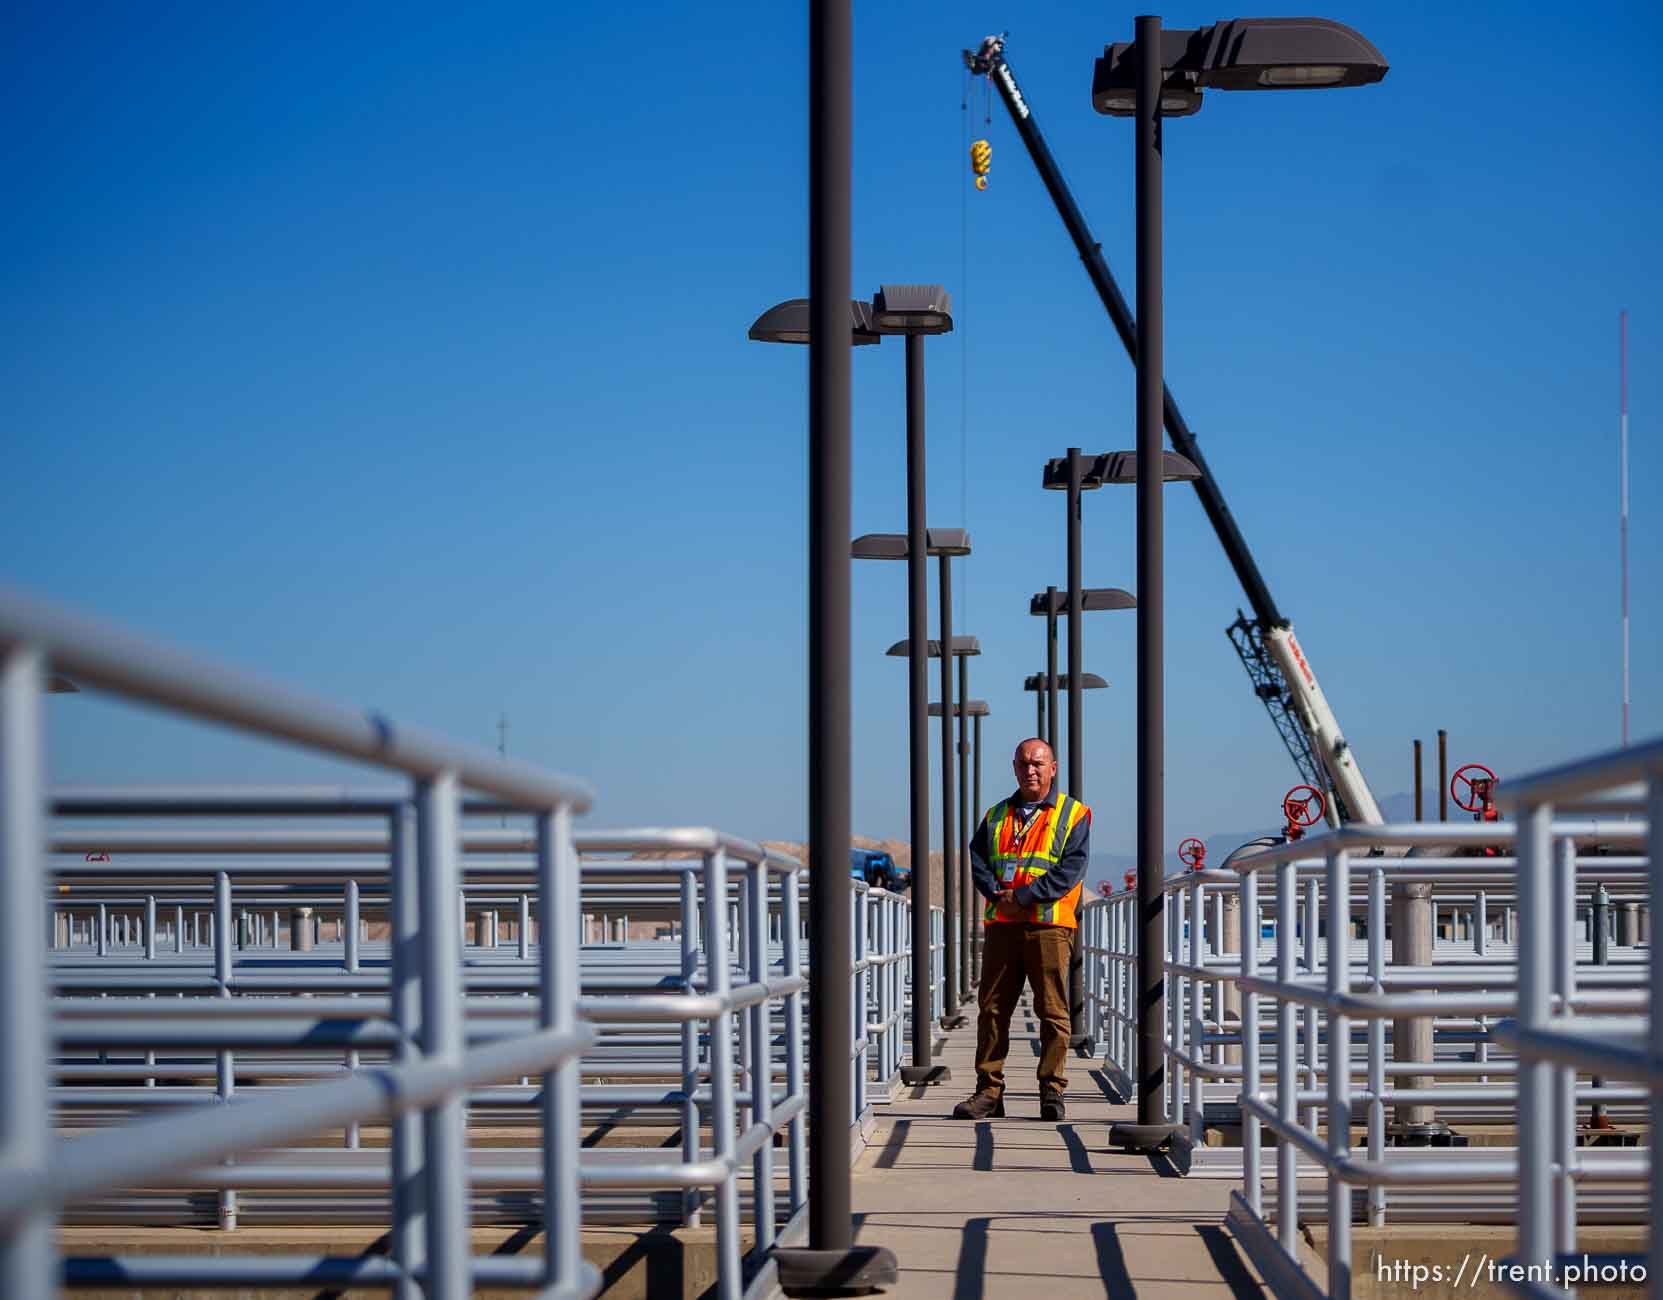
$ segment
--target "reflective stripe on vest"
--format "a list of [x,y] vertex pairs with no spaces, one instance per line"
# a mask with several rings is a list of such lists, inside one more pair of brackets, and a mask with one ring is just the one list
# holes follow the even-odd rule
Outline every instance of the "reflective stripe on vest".
[[[989,828],[989,864],[1002,888],[1017,888],[1044,876],[1060,859],[1073,830],[1088,811],[1081,802],[1061,793],[1054,804],[1042,807],[1024,829],[1013,803],[1005,800],[990,810],[986,818]],[[1072,928],[1077,925],[1077,912],[1083,886],[1083,880],[1062,898],[1020,909],[1020,917],[1000,917],[991,903],[984,906],[984,924],[1006,921],[1038,923]]]

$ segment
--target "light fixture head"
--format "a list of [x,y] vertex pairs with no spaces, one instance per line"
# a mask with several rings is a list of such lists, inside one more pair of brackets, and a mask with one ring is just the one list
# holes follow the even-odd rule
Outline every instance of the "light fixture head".
[[[750,327],[747,335],[751,340],[784,343],[809,344],[812,335],[810,299],[796,298],[779,303],[765,311]],[[851,344],[856,346],[880,343],[882,337],[872,328],[872,304],[859,300],[850,300]]]
[[[1162,116],[1187,116],[1199,110],[1203,89],[1246,90],[1329,88],[1370,84],[1382,80],[1390,68],[1380,51],[1352,27],[1327,19],[1307,17],[1237,18],[1199,29],[1162,29]],[[1092,95],[1094,109],[1109,116],[1135,115],[1137,76],[1135,41],[1109,45],[1095,64]]]
[[944,288],[938,285],[885,284],[881,287],[871,305],[872,327],[878,334],[939,334],[950,332],[953,327],[950,296]]

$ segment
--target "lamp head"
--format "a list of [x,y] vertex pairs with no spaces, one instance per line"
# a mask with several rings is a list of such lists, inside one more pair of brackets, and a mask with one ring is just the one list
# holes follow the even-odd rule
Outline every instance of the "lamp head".
[[941,285],[927,285],[884,284],[871,304],[873,330],[880,334],[939,334],[950,332],[953,327],[950,296]]
[[[1317,89],[1361,85],[1381,81],[1390,67],[1377,48],[1353,28],[1328,19],[1307,17],[1237,18],[1195,30],[1163,29],[1161,54],[1162,80],[1160,111],[1163,116],[1188,116],[1200,110],[1203,89],[1235,90]],[[1136,113],[1137,60],[1135,42],[1108,45],[1094,67],[1092,102],[1098,113],[1130,117]]]

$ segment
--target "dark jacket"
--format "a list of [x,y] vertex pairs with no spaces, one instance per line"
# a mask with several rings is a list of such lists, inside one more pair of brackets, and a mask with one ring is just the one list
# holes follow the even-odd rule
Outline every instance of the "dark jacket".
[[[1090,811],[1088,807],[1070,835],[1058,864],[1038,879],[1017,889],[1013,897],[1018,905],[1027,906],[1061,899],[1084,879],[1089,860]],[[990,902],[996,901],[1001,885],[989,862],[991,829],[984,813],[970,846],[970,861],[976,889]],[[1040,804],[1054,807],[1060,794],[1054,785]],[[1004,802],[1020,802],[1020,792],[1013,792]]]

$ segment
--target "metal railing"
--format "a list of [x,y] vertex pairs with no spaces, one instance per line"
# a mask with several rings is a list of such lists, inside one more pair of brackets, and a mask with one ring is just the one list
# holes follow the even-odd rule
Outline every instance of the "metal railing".
[[[1230,1219],[1267,1278],[1284,1295],[1320,1292],[1299,1261],[1300,1221],[1327,1220],[1327,1294],[1350,1295],[1351,1223],[1435,1219],[1522,1223],[1519,1263],[1546,1267],[1574,1250],[1577,1209],[1603,1223],[1647,1223],[1656,1197],[1642,1194],[1650,1165],[1642,1151],[1577,1145],[1579,1112],[1595,1123],[1644,1122],[1656,1096],[1652,1060],[1640,1043],[1654,972],[1630,913],[1623,947],[1606,942],[1607,901],[1650,904],[1657,853],[1638,855],[1657,819],[1628,821],[1617,814],[1645,811],[1638,799],[1585,801],[1589,792],[1656,772],[1660,746],[1650,746],[1548,775],[1509,783],[1514,802],[1548,789],[1585,802],[1558,805],[1541,819],[1541,845],[1507,856],[1517,833],[1512,823],[1358,827],[1235,857],[1228,868],[1167,879],[1165,1095],[1168,1121],[1183,1126],[1178,1157],[1195,1172],[1242,1175]],[[1087,907],[1085,939],[1093,1034],[1105,1045],[1105,1073],[1127,1099],[1138,1076],[1134,1027],[1135,897],[1122,891]],[[1519,1149],[1413,1146],[1433,1139],[1400,1120],[1418,1110],[1461,1126],[1517,1127]],[[1411,922],[1441,929],[1425,965],[1389,961],[1388,929]],[[1424,919],[1387,906],[1404,885],[1431,886]],[[1204,1148],[1203,1126],[1240,1129],[1240,1147]],[[1636,1134],[1584,1127],[1584,1139],[1638,1141]],[[1415,1047],[1414,1022],[1429,1025],[1430,1052]],[[1407,848],[1440,856],[1371,856]],[[1265,1169],[1265,1140],[1274,1139],[1273,1172]],[[1557,1062],[1550,1087],[1540,1081],[1548,1060]],[[1274,880],[1268,899],[1259,884],[1268,871]],[[1579,900],[1590,928],[1581,938]]]
[[[0,951],[0,1063],[9,1104],[0,1110],[0,1158],[10,1175],[0,1186],[0,1293],[47,1297],[63,1278],[52,1237],[62,1206],[134,1183],[216,1164],[252,1149],[301,1139],[323,1127],[385,1120],[393,1125],[394,1249],[387,1257],[150,1258],[144,1280],[190,1285],[383,1284],[409,1294],[461,1298],[482,1282],[515,1282],[559,1296],[591,1296],[600,1279],[580,1254],[577,1173],[577,1060],[595,1033],[577,1014],[577,944],[569,941],[542,945],[536,1028],[469,1047],[459,970],[457,901],[461,789],[474,789],[533,817],[544,934],[561,935],[561,917],[576,914],[578,871],[570,819],[591,803],[583,785],[396,725],[381,716],[360,716],[193,659],[10,593],[0,596],[0,903],[8,935]],[[388,817],[395,937],[390,1006],[377,1027],[397,1049],[388,1065],[276,1096],[130,1125],[117,1141],[55,1140],[46,1065],[54,1057],[45,946],[46,844],[43,702],[49,668],[92,686],[249,732],[402,773],[413,779],[410,801]],[[535,1074],[542,1075],[544,1253],[537,1259],[476,1260],[471,1256],[463,1143],[463,1096],[470,1086]],[[272,1037],[294,1036],[293,1023],[273,1022]]]
[[[2,848],[13,927],[31,938],[0,964],[0,1003],[20,1010],[0,1032],[0,1072],[22,1104],[0,1126],[0,1157],[25,1176],[0,1193],[0,1290],[47,1295],[56,1286],[384,1286],[404,1295],[459,1295],[478,1285],[528,1287],[550,1296],[591,1294],[600,1279],[578,1252],[582,1221],[695,1223],[714,1201],[720,1296],[760,1295],[772,1288],[771,1246],[797,1241],[807,1200],[804,876],[796,860],[709,830],[572,833],[570,815],[588,805],[583,787],[373,719],[365,720],[0,592]],[[412,775],[414,792],[251,788],[43,790],[39,691],[48,665],[88,685]],[[208,1222],[391,1221],[392,1251],[385,1257],[175,1255],[55,1259],[49,1232],[56,1221],[200,1222],[206,1193]],[[910,1013],[910,899],[857,885],[853,892],[852,1141],[864,1140],[874,1100],[893,1096]],[[486,1221],[542,1224],[544,1258],[472,1257],[468,1226]],[[533,1148],[469,1147],[469,1125],[478,1121],[531,1136]],[[613,1141],[619,1126],[676,1128],[677,1151]],[[942,917],[932,914],[932,1002],[942,1002]],[[652,923],[654,940],[632,934],[630,919]],[[55,1122],[69,1140],[41,1142]],[[42,984],[41,934],[52,963]]]

